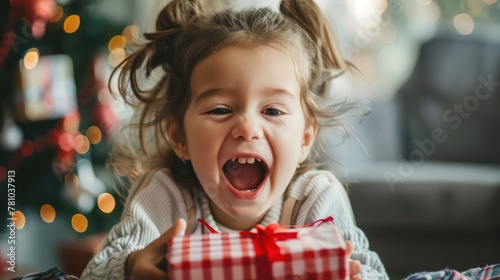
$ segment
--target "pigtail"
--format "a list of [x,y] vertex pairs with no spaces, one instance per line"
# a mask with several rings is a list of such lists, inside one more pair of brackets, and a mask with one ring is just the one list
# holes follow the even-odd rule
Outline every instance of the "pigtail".
[[[175,57],[174,48],[176,36],[186,27],[191,18],[200,13],[200,6],[197,0],[188,1],[186,0],[174,0],[167,5],[158,15],[156,23],[156,32],[149,33],[145,33],[144,36],[149,42],[128,57],[113,71],[113,76],[118,70],[123,69],[119,76],[119,92],[128,104],[134,106],[133,102],[127,95],[129,85],[135,98],[144,103],[150,103],[155,101],[158,91],[154,88],[144,90],[139,84],[145,78],[149,78],[154,69],[160,66],[169,74],[172,74],[172,65]],[[140,75],[143,66],[145,66],[145,76]],[[163,87],[166,80],[163,79],[158,85]]]
[[313,0],[282,0],[280,6],[280,12],[287,17],[299,25],[309,36],[316,46],[317,50],[315,68],[323,70],[319,78],[319,84],[316,84],[317,90],[320,95],[325,94],[328,89],[329,81],[334,78],[344,73],[350,69],[355,69],[354,65],[343,59],[339,49],[334,40],[334,34],[327,20],[320,9]]
[[[356,67],[351,63],[343,58],[340,52],[339,48],[334,39],[334,35],[329,23],[320,9],[313,0],[282,0],[280,4],[280,12],[286,17],[297,24],[304,32],[312,44],[311,74],[309,88],[312,91],[303,95],[306,116],[309,116],[309,120],[317,123],[320,128],[325,126],[334,127],[340,127],[347,135],[348,127],[341,121],[341,117],[345,114],[358,106],[356,102],[350,102],[341,99],[339,103],[329,100],[329,92],[331,81],[335,78],[342,75],[351,70],[355,73],[359,73]],[[335,160],[330,157],[325,147],[328,140],[326,135],[320,133],[313,148],[304,162],[298,169],[296,174],[300,174],[313,168],[321,167],[335,170]],[[324,160],[329,158],[330,162]]]
[[[124,167],[114,158],[123,159],[124,155],[128,155],[127,162],[131,162],[126,169],[143,169],[138,172],[151,169],[147,166],[157,166],[159,161],[172,160],[166,133],[165,120],[167,116],[174,114],[168,104],[173,102],[169,92],[174,91],[182,92],[184,89],[179,74],[182,70],[173,68],[176,59],[175,50],[178,36],[185,30],[192,18],[201,13],[198,0],[173,0],[159,12],[156,22],[156,31],[144,34],[146,41],[141,47],[131,54],[114,69],[111,75],[110,83],[114,75],[118,74],[118,92],[125,102],[137,110],[135,122],[127,127],[138,130],[129,131],[131,137],[121,137],[124,143],[117,143],[108,164],[115,169]],[[164,70],[160,77],[155,77],[155,82],[153,86],[146,86],[145,81],[152,76],[153,71],[160,67]],[[148,149],[157,149],[149,156]]]
[[[161,11],[156,22],[156,32],[144,34],[145,38],[151,41],[152,47],[154,50],[153,57],[147,62],[149,62],[146,68],[146,73],[147,75],[155,68],[160,65],[165,65],[164,70],[170,72],[175,56],[174,51],[175,38],[182,30],[186,29],[188,24],[192,18],[201,13],[201,10],[198,1],[174,0]],[[166,64],[161,62],[167,62]]]

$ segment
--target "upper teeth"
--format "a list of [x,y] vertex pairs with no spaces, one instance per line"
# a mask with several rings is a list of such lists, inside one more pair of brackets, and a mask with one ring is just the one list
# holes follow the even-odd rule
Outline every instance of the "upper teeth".
[[260,162],[261,160],[261,159],[253,157],[236,157],[238,158],[233,158],[232,161],[238,160],[238,163],[243,164],[247,163],[249,164],[253,164],[256,160]]

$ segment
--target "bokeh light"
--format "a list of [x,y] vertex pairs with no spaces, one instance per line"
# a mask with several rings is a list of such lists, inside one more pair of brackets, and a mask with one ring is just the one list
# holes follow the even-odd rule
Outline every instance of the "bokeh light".
[[113,102],[113,98],[110,93],[108,89],[106,87],[99,90],[98,95],[98,99],[99,103],[104,104],[102,105],[110,104]]
[[387,9],[388,8],[388,4],[387,0],[381,0],[379,4],[378,11],[376,11],[380,14],[384,13]]
[[39,59],[39,53],[38,49],[34,48],[32,48],[28,50],[24,57],[23,62],[25,68],[29,70],[34,68],[37,66]]
[[435,2],[431,2],[429,6],[428,4],[429,10],[428,20],[431,22],[437,22],[439,19],[441,15],[441,11],[439,7]]
[[469,14],[465,13],[462,13],[455,16],[453,21],[455,29],[461,34],[464,35],[468,35],[472,33],[474,28],[474,22],[472,18]]
[[67,33],[73,33],[77,31],[80,25],[80,17],[77,15],[69,15],[64,22],[64,31]]
[[69,134],[71,133],[64,132],[60,134],[58,139],[57,139],[59,147],[63,150],[67,152],[71,151],[73,149],[74,145],[74,140],[73,135]]
[[387,9],[388,5],[387,0],[349,0],[347,2],[349,10],[360,20],[364,20],[373,15],[377,14],[381,14]]
[[73,134],[78,132],[80,121],[79,115],[68,115],[63,118],[63,127],[65,131]]
[[134,25],[130,25],[126,27],[125,27],[122,33],[122,34],[125,38],[127,43],[130,43],[128,44],[135,42],[139,36],[140,30],[140,29],[138,26]]
[[60,6],[55,6],[53,12],[53,13],[49,19],[50,21],[55,23],[56,22],[60,21],[62,19],[64,12],[63,13],[63,8]]
[[55,210],[50,204],[44,204],[40,209],[40,215],[43,221],[44,221],[47,223],[52,223],[55,219],[56,215],[56,211]]
[[98,196],[98,206],[101,211],[105,213],[111,213],[114,209],[116,204],[115,201],[114,197],[110,194],[108,193],[104,193]]
[[126,44],[126,40],[125,36],[121,35],[117,35],[110,39],[110,40],[108,44],[108,49],[110,52],[114,50],[115,49],[124,49]]
[[409,18],[417,21],[422,23],[426,22],[430,23],[434,23],[438,21],[441,15],[441,11],[439,7],[435,2],[431,1],[426,4],[422,4],[420,0],[418,3],[413,1],[409,1],[405,6],[405,11]]
[[77,205],[80,211],[84,213],[89,213],[94,209],[96,202],[95,203],[95,198],[91,193],[87,192],[83,192],[79,194],[77,200]]
[[388,44],[393,43],[396,41],[398,33],[397,30],[396,26],[390,22],[388,23],[386,23],[386,24],[382,30],[382,32],[380,38],[381,41]]
[[102,138],[102,133],[100,129],[96,126],[92,126],[88,128],[86,132],[86,136],[87,136],[91,144],[96,144],[100,142]]
[[25,225],[26,221],[25,215],[21,212],[22,211],[17,210],[13,213],[15,214],[12,216],[14,222],[17,229],[23,229]]
[[25,140],[22,144],[20,148],[20,150],[21,154],[25,157],[31,156],[33,153],[35,149],[35,146],[33,142],[29,140]]
[[466,0],[468,1],[464,1],[460,2],[460,9],[473,17],[477,16],[481,17],[484,13],[484,8],[488,8],[485,4],[480,1],[476,0]]
[[125,59],[126,55],[126,53],[124,49],[115,49],[111,51],[108,57],[108,62],[112,67],[116,67],[117,66]]
[[82,233],[86,231],[88,227],[88,223],[87,219],[84,215],[80,214],[77,214],[73,215],[71,222],[73,229],[77,232]]
[[74,142],[74,150],[79,154],[84,154],[88,152],[90,147],[90,143],[88,138],[84,135],[79,135],[75,137]]

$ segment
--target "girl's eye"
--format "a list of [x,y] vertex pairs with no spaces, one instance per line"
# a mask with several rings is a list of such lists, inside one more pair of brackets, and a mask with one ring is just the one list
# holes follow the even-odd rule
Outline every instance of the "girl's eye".
[[224,108],[217,108],[213,109],[207,112],[207,114],[212,115],[221,115],[230,114],[231,112],[231,110]]
[[283,112],[275,108],[267,108],[262,111],[263,114],[271,116],[275,116],[282,115],[283,113]]

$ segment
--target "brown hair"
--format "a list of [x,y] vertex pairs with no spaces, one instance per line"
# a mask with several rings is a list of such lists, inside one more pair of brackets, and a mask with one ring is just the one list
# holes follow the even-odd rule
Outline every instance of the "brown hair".
[[[138,169],[150,169],[160,166],[170,167],[174,177],[188,176],[182,173],[182,164],[172,151],[171,144],[167,136],[168,122],[172,122],[177,129],[175,142],[183,141],[183,118],[190,101],[189,86],[190,77],[194,67],[202,60],[227,46],[253,47],[263,45],[275,47],[288,52],[294,57],[302,88],[302,103],[307,123],[316,122],[319,126],[339,124],[336,117],[345,111],[345,106],[329,105],[328,98],[329,86],[332,79],[353,67],[342,58],[327,20],[313,0],[282,0],[280,6],[280,13],[267,8],[249,9],[238,11],[226,10],[210,15],[204,14],[199,0],[173,0],[160,13],[156,22],[156,32],[144,34],[148,41],[144,46],[129,56],[114,70],[115,75],[120,68],[119,79],[119,92],[127,103],[136,108],[137,119],[134,127],[141,144],[134,149],[125,150],[117,144],[112,155],[129,156],[131,165]],[[308,159],[301,165],[300,172],[314,167],[322,150],[321,146],[316,143]],[[155,85],[145,89],[139,83],[152,76],[155,70],[160,68],[161,75]]]

